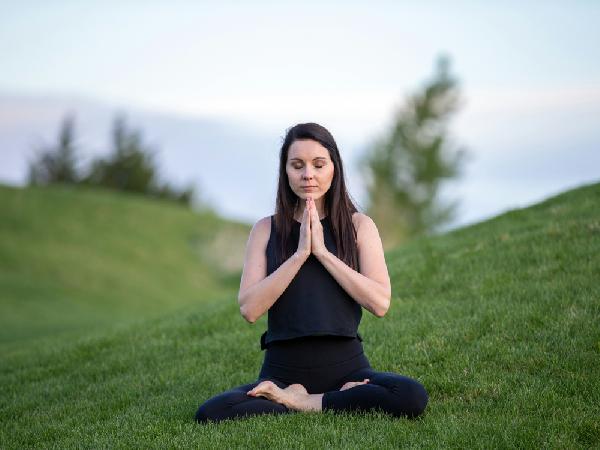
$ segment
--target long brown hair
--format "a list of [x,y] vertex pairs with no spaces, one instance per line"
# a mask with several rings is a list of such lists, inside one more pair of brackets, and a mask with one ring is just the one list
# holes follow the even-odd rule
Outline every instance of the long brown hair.
[[293,191],[290,186],[286,170],[286,165],[290,146],[295,140],[310,139],[319,143],[328,150],[331,159],[334,165],[334,174],[331,185],[324,197],[324,214],[329,217],[337,249],[337,257],[357,271],[359,267],[358,261],[357,236],[352,220],[353,213],[358,211],[346,188],[343,165],[335,140],[329,131],[321,125],[314,123],[300,123],[288,129],[280,151],[279,166],[279,175],[276,202],[275,221],[279,251],[279,258],[278,263],[286,260],[296,251],[290,237],[291,231],[295,221],[294,212],[298,206],[300,199]]

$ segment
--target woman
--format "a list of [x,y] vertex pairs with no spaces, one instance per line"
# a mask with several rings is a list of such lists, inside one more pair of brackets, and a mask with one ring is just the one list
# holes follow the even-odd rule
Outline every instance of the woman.
[[231,389],[204,402],[196,412],[195,421],[204,422],[268,413],[286,413],[294,411],[364,411],[380,409],[395,416],[417,417],[424,411],[429,397],[423,386],[413,379],[393,373],[374,371],[364,353],[358,328],[363,308],[382,318],[390,307],[391,287],[380,237],[373,220],[357,211],[346,190],[342,161],[334,137],[323,127],[314,123],[297,124],[288,130],[280,152],[279,177],[275,215],[263,218],[254,225],[248,240],[238,300],[242,316],[252,324],[268,310],[268,329],[261,337],[261,349],[267,349],[257,381]]

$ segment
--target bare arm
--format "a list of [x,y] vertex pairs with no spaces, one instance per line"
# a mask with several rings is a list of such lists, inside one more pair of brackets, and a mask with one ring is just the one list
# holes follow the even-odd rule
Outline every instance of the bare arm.
[[271,274],[267,276],[266,248],[270,233],[270,217],[265,217],[257,222],[252,229],[248,240],[238,299],[241,314],[248,322],[253,323],[269,309],[281,295],[295,276],[310,254],[303,252],[297,251]]
[[363,214],[357,213],[357,241],[359,257],[360,272],[356,271],[329,251],[324,251],[315,255],[321,263],[351,297],[369,311],[378,317],[383,317],[389,308],[391,296],[391,285],[380,237],[375,224],[371,218]]

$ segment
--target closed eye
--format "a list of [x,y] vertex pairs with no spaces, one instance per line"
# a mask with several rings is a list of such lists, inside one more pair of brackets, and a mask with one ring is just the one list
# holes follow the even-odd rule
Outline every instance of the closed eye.
[[[319,169],[325,167],[325,165],[317,165],[319,166],[314,166],[314,167]],[[296,169],[300,169],[303,167],[301,166],[292,166]]]

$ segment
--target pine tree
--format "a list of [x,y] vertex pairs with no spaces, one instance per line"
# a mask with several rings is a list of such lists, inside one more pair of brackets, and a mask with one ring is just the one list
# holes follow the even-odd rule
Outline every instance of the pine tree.
[[54,146],[43,147],[39,149],[33,161],[30,161],[29,165],[28,184],[33,185],[46,185],[54,183],[78,183],[80,178],[77,169],[77,165],[76,148],[74,142],[74,134],[75,120],[73,114],[69,114],[63,119],[58,138],[58,143]]
[[124,115],[117,115],[114,120],[112,134],[113,149],[111,154],[106,159],[98,158],[91,163],[88,175],[83,179],[84,184],[102,186],[121,191],[135,192],[146,195],[178,202],[191,207],[195,194],[194,186],[189,186],[180,192],[167,182],[161,182],[157,165],[154,160],[156,150],[149,148],[143,141],[141,132],[129,128]]
[[152,192],[156,184],[158,174],[153,160],[154,152],[143,144],[140,132],[128,129],[125,117],[121,115],[114,119],[112,135],[113,147],[112,152],[107,159],[98,158],[91,163],[91,167],[85,180],[85,184],[98,185],[123,191],[146,193]]
[[389,133],[376,141],[371,151],[365,154],[360,167],[367,181],[368,201],[367,213],[377,223],[385,248],[390,248],[418,235],[434,232],[454,218],[457,202],[443,203],[439,197],[440,187],[444,181],[458,176],[466,153],[465,149],[456,147],[449,142],[447,124],[451,116],[459,108],[460,98],[456,80],[448,75],[449,59],[443,55],[437,59],[435,76],[422,90],[408,97],[406,104],[397,111],[395,122]]

